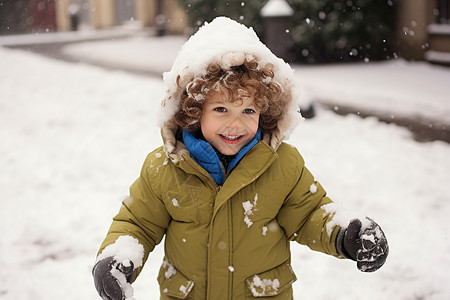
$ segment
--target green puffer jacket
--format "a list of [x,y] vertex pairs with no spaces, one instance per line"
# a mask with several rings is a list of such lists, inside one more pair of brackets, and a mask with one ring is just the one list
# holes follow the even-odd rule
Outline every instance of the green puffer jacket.
[[165,259],[158,278],[161,289],[161,299],[252,299],[259,296],[274,296],[270,299],[292,299],[291,283],[296,279],[290,264],[289,241],[293,240],[306,245],[312,249],[336,256],[335,240],[340,227],[335,227],[329,236],[326,226],[330,216],[320,207],[330,202],[323,189],[304,165],[304,161],[296,149],[283,142],[276,151],[262,140],[245,156],[228,177],[222,187],[216,185],[207,172],[185,153],[180,154],[180,159],[174,163],[165,154],[162,147],[155,150],[147,157],[140,176],[130,189],[130,197],[125,200],[121,209],[116,217],[100,250],[113,243],[122,235],[130,235],[138,240],[145,248],[144,262],[152,250],[162,239],[165,233]]
[[[183,46],[170,72],[163,74],[167,91],[163,102],[160,122],[162,131],[163,146],[150,153],[145,162],[140,176],[131,187],[130,196],[125,200],[100,249],[98,259],[111,256],[131,259],[136,267],[132,280],[138,275],[150,252],[165,237],[165,258],[158,277],[161,299],[236,300],[270,296],[270,299],[293,299],[292,285],[296,278],[290,264],[290,241],[296,241],[318,251],[339,257],[335,245],[336,237],[340,229],[323,206],[331,202],[324,190],[307,169],[301,156],[295,148],[283,142],[298,122],[298,92],[294,82],[293,70],[280,59],[274,56],[259,40],[253,30],[226,18],[218,18],[203,27]],[[223,68],[240,64],[248,57],[256,59],[261,66],[270,66],[274,73],[274,78],[283,88],[283,96],[286,100],[282,118],[273,132],[265,133],[261,141],[249,151],[227,176],[223,186],[218,186],[207,172],[193,160],[182,141],[175,139],[178,128],[172,117],[180,105],[180,96],[194,77],[201,76],[210,62],[218,63]],[[138,258],[131,258],[135,253],[118,241],[127,236],[144,249]]]

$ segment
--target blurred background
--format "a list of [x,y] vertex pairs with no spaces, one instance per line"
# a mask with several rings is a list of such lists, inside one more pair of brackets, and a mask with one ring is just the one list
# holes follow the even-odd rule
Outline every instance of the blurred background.
[[[219,15],[225,15],[253,27],[263,41],[275,49],[278,54],[289,61],[312,63],[347,61],[382,60],[399,57],[411,60],[424,60],[434,63],[450,64],[450,5],[448,0],[275,0],[268,1],[252,0],[79,0],[0,0],[0,35],[94,29],[102,29],[131,24],[146,27],[157,35],[170,34],[191,34],[205,21],[209,21]],[[285,40],[281,49],[277,49],[281,40]]]
[[[385,266],[374,274],[361,274],[352,262],[335,259],[292,243],[292,263],[299,280],[293,285],[296,299],[377,300],[391,299],[412,300],[449,300],[448,269],[450,265],[449,189],[450,175],[450,47],[449,0],[76,0],[0,0],[0,300],[99,299],[93,284],[91,272],[99,246],[148,153],[161,145],[160,129],[155,125],[165,88],[161,74],[169,70],[180,48],[201,25],[219,15],[225,15],[252,27],[273,52],[290,63],[301,90],[302,115],[306,118],[293,133],[288,142],[298,148],[316,179],[323,184],[332,199],[343,206],[365,212],[382,226],[390,245],[390,255]],[[149,258],[144,271],[134,284],[136,299],[159,299],[157,276],[164,254],[160,244]]]

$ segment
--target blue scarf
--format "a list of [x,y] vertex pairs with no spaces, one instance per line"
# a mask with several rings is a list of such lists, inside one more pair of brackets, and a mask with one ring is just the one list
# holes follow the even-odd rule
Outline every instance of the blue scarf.
[[[223,185],[226,175],[222,166],[222,164],[216,152],[209,142],[197,138],[197,133],[192,133],[186,130],[183,130],[183,141],[191,155],[192,158],[209,173],[217,185]],[[228,172],[233,169],[236,165],[250,149],[252,149],[261,139],[261,132],[259,128],[254,138],[238,152],[234,158],[229,164],[226,171]]]

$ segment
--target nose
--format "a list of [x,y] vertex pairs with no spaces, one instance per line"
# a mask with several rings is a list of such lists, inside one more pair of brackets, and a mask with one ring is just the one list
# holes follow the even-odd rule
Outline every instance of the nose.
[[243,123],[239,116],[230,116],[226,123],[226,128],[230,131],[236,131],[240,129],[243,125]]

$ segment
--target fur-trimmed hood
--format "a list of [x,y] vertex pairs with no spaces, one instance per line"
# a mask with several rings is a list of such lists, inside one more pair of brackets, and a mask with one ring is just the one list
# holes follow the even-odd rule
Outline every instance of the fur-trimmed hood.
[[278,123],[276,131],[269,136],[262,137],[272,148],[277,149],[281,142],[288,138],[294,128],[301,119],[298,102],[299,98],[299,91],[295,84],[294,73],[293,69],[281,59],[275,56],[259,39],[253,29],[245,26],[226,17],[217,17],[212,22],[204,24],[183,46],[177,56],[170,71],[163,74],[163,78],[166,90],[160,113],[159,122],[163,135],[166,153],[170,154],[175,151],[176,143],[171,133],[175,129],[173,117],[179,107],[181,96],[189,82],[196,77],[206,74],[206,67],[212,63],[216,63],[225,69],[242,64],[246,58],[256,59],[261,67],[271,64],[274,74],[273,80],[282,85],[284,96],[287,101],[282,119]]

